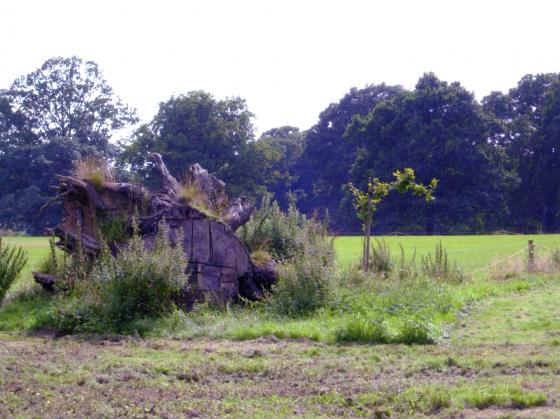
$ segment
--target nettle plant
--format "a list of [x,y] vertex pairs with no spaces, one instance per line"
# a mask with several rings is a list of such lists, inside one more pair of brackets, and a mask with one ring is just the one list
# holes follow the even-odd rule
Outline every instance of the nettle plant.
[[370,263],[370,251],[371,229],[373,218],[377,210],[378,205],[393,191],[401,193],[411,192],[413,196],[422,197],[428,202],[435,200],[433,194],[439,181],[434,177],[427,186],[415,182],[415,174],[413,169],[406,168],[402,171],[398,170],[393,173],[395,179],[391,182],[384,182],[376,178],[369,178],[365,190],[361,190],[351,183],[347,185],[354,198],[354,205],[358,218],[363,221],[364,242],[362,263],[364,271],[368,271]]

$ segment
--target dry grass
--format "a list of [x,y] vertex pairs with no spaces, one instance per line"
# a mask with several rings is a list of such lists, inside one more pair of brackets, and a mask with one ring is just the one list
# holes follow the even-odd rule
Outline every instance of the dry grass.
[[251,253],[251,258],[254,264],[258,267],[263,267],[265,266],[273,259],[270,253],[265,250],[261,249],[257,249]]
[[[493,260],[489,265],[488,274],[489,279],[501,281],[517,277],[522,274],[529,272],[529,266],[526,254],[511,258]],[[535,255],[534,264],[531,272],[536,273],[555,273],[560,271],[560,249],[542,249],[539,254]]]
[[187,204],[201,212],[212,219],[221,219],[221,213],[209,205],[208,198],[206,195],[195,183],[186,180],[181,183],[178,195],[180,199],[184,200]]
[[108,163],[104,158],[96,157],[88,157],[88,158],[77,161],[74,166],[73,175],[79,179],[91,181],[97,189],[106,183],[114,183],[115,179],[112,171]]

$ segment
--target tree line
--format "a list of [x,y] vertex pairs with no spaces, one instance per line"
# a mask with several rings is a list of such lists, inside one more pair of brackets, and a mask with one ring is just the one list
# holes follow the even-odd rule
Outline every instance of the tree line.
[[364,189],[371,178],[387,178],[399,168],[412,167],[419,182],[428,184],[433,177],[439,180],[434,201],[412,200],[394,196],[380,204],[372,227],[375,232],[440,233],[476,233],[503,230],[519,232],[557,232],[560,226],[560,73],[526,75],[507,93],[493,92],[479,101],[458,82],[441,81],[432,72],[422,75],[413,89],[382,84],[350,89],[346,95],[321,112],[317,123],[306,131],[290,126],[269,129],[257,138],[253,124],[254,117],[241,97],[218,99],[201,90],[174,96],[161,103],[154,118],[141,124],[134,109],[122,102],[105,80],[97,64],[76,57],[47,59],[39,69],[15,80],[11,86],[0,91],[0,226],[38,234],[58,221],[61,209],[55,205],[43,208],[55,195],[56,174],[69,174],[76,160],[96,154],[109,160],[120,178],[158,187],[146,154],[159,151],[173,175],[180,179],[188,166],[196,161],[225,181],[230,195],[244,195],[257,202],[266,193],[272,193],[283,207],[295,202],[301,211],[327,219],[332,229],[338,232],[359,232],[361,223],[357,217],[348,183]]

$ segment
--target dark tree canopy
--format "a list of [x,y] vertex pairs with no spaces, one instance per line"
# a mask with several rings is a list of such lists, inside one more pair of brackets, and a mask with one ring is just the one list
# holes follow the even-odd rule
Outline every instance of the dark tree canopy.
[[380,103],[364,118],[356,119],[348,132],[349,138],[360,148],[351,170],[352,180],[358,184],[363,183],[366,176],[379,177],[384,174],[393,172],[401,166],[414,167],[418,179],[426,184],[433,176],[439,180],[436,200],[428,204],[412,204],[401,201],[392,206],[384,206],[383,222],[394,230],[405,224],[410,229],[417,229],[422,219],[426,232],[432,233],[436,227],[444,225],[449,230],[477,231],[486,228],[484,221],[491,220],[495,223],[503,210],[503,190],[507,177],[498,152],[488,141],[488,126],[481,107],[471,94],[458,83],[449,84],[440,80],[431,72],[420,78],[413,92],[402,92],[391,100]]
[[[253,116],[242,97],[219,99],[202,90],[172,97],[160,104],[158,112],[150,122],[137,127],[127,142],[116,144],[114,138],[119,131],[137,120],[133,111],[121,102],[104,79],[96,64],[71,57],[50,59],[34,72],[19,78],[0,94],[0,224],[29,230],[39,208],[52,197],[56,174],[68,174],[75,159],[94,154],[114,159],[115,169],[125,177],[155,187],[158,181],[145,157],[151,152],[161,153],[174,177],[182,179],[188,166],[197,162],[226,182],[229,195],[242,195],[257,203],[262,194],[272,192],[283,207],[296,201],[299,209],[310,215],[318,211],[321,216],[328,212],[333,230],[341,232],[358,232],[360,228],[346,185],[350,182],[362,189],[369,177],[388,178],[397,168],[414,167],[419,182],[427,183],[435,176],[440,181],[435,201],[428,204],[396,198],[380,205],[373,229],[380,231],[459,233],[501,230],[558,232],[560,228],[560,73],[526,75],[508,92],[493,92],[479,101],[458,82],[448,83],[429,73],[423,75],[412,90],[381,84],[352,89],[337,102],[329,105],[321,112],[317,123],[305,132],[290,125],[268,129],[256,140],[253,125]],[[50,209],[30,228],[32,233],[42,232],[42,227],[56,221],[57,213]]]
[[158,112],[150,124],[144,125],[137,130],[130,143],[126,147],[121,157],[123,161],[131,165],[133,170],[139,172],[144,180],[149,180],[150,168],[144,165],[145,152],[158,152],[163,156],[172,174],[181,179],[187,167],[193,163],[198,163],[225,181],[230,188],[236,188],[237,178],[240,173],[240,164],[249,144],[254,138],[252,119],[253,115],[247,108],[245,101],[239,98],[228,98],[224,100],[216,100],[211,94],[201,91],[194,91],[184,95],[175,96],[161,103]]
[[511,190],[510,199],[514,212],[514,218],[517,228],[549,232],[558,231],[558,204],[560,189],[560,178],[558,174],[558,147],[560,143],[560,128],[558,121],[560,109],[558,105],[558,87],[560,74],[525,75],[514,89],[509,91],[510,104],[507,113],[501,115],[492,110],[493,114],[499,118],[509,139],[508,153],[511,164],[520,178],[519,186]]
[[368,86],[362,89],[353,88],[337,103],[332,103],[320,114],[318,123],[311,128],[306,135],[304,150],[297,168],[299,176],[298,188],[304,191],[305,195],[299,202],[303,210],[310,213],[316,210],[324,211],[328,209],[331,214],[336,214],[344,194],[344,187],[349,179],[349,169],[355,158],[356,146],[343,137],[348,125],[356,115],[365,115],[370,111],[380,102],[394,96],[403,89],[398,86],[388,86],[383,84]]
[[46,142],[55,137],[66,137],[75,139],[85,145],[91,146],[105,153],[109,146],[109,140],[115,131],[137,121],[134,111],[123,104],[103,77],[97,64],[91,61],[84,61],[77,57],[64,58],[58,57],[49,59],[36,71],[16,79],[9,89],[1,92],[0,97],[4,99],[4,106],[0,107],[0,111],[11,123],[17,138],[28,143],[38,144]]

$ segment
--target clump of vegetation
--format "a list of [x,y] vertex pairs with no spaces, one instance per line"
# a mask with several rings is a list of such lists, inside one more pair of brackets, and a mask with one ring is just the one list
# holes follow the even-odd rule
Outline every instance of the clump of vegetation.
[[11,285],[16,279],[27,262],[27,256],[21,247],[3,246],[2,244],[2,240],[0,237],[0,304]]
[[265,195],[262,200],[260,208],[246,224],[236,232],[239,237],[251,252],[264,250],[272,255],[276,260],[287,261],[305,253],[308,247],[325,241],[328,234],[327,226],[314,218],[309,218],[299,212],[294,204],[290,205],[287,213],[282,211],[277,202],[272,199],[271,195]]
[[259,249],[252,251],[250,256],[251,256],[252,261],[256,266],[261,267],[265,267],[268,263],[272,261],[273,259],[272,255],[267,251],[262,249]]
[[76,247],[72,256],[60,251],[56,248],[54,236],[49,239],[49,254],[41,261],[37,267],[37,271],[56,277],[55,287],[57,291],[66,294],[72,293],[76,284],[87,280],[88,279],[94,264],[93,258],[86,253],[81,244],[80,237],[76,242]]
[[407,261],[405,257],[404,248],[400,243],[399,245],[400,253],[400,257],[396,265],[395,264],[397,271],[396,276],[400,281],[411,278],[415,278],[419,275],[416,266],[416,247],[414,250],[411,258]]
[[105,183],[112,183],[115,181],[113,173],[106,160],[100,157],[89,157],[85,159],[77,161],[74,166],[73,175],[77,178],[90,181],[96,189],[100,189]]
[[391,257],[391,253],[389,248],[384,239],[380,240],[375,239],[375,245],[371,243],[370,250],[370,256],[368,262],[369,263],[368,270],[369,271],[387,276],[393,271],[395,265],[393,260]]
[[209,205],[207,195],[194,183],[189,181],[185,181],[181,183],[178,195],[180,199],[181,199],[190,206],[198,210],[211,219],[218,220],[221,218],[221,208],[213,208]]
[[108,220],[102,221],[99,225],[99,229],[103,240],[110,244],[111,243],[118,243],[124,241],[128,237],[127,234],[128,225],[127,218],[122,216],[120,217],[115,217]]
[[444,281],[457,282],[462,282],[465,278],[464,274],[458,266],[456,262],[450,263],[448,259],[448,253],[440,241],[436,244],[434,254],[429,254],[421,257],[421,270],[423,274],[431,278]]
[[62,333],[95,332],[131,332],[134,327],[134,322],[149,318],[156,318],[175,310],[174,302],[187,284],[186,263],[184,259],[183,249],[179,246],[172,246],[167,236],[167,231],[162,222],[153,249],[146,249],[140,235],[136,231],[127,246],[117,255],[113,257],[106,246],[91,268],[87,277],[75,283],[71,291],[61,295],[59,303],[55,307],[48,321]]
[[335,332],[335,341],[340,343],[353,342],[373,344],[377,344],[388,343],[388,332],[386,327],[383,323],[383,319],[378,317],[368,317],[359,315],[348,320],[341,325]]
[[299,212],[294,205],[290,205],[288,212],[284,213],[270,195],[263,196],[261,207],[252,219],[238,230],[238,235],[251,252],[253,261],[258,265],[273,258],[280,262],[277,267],[278,281],[267,301],[274,312],[285,315],[298,316],[307,314],[325,305],[330,295],[337,276],[337,272],[334,261],[334,249],[332,239],[328,237],[327,227],[316,219],[307,217]]
[[305,315],[325,306],[331,294],[336,277],[336,271],[327,249],[315,247],[304,250],[302,254],[289,261],[283,262],[277,268],[278,280],[267,302],[274,312],[285,315],[294,316]]

